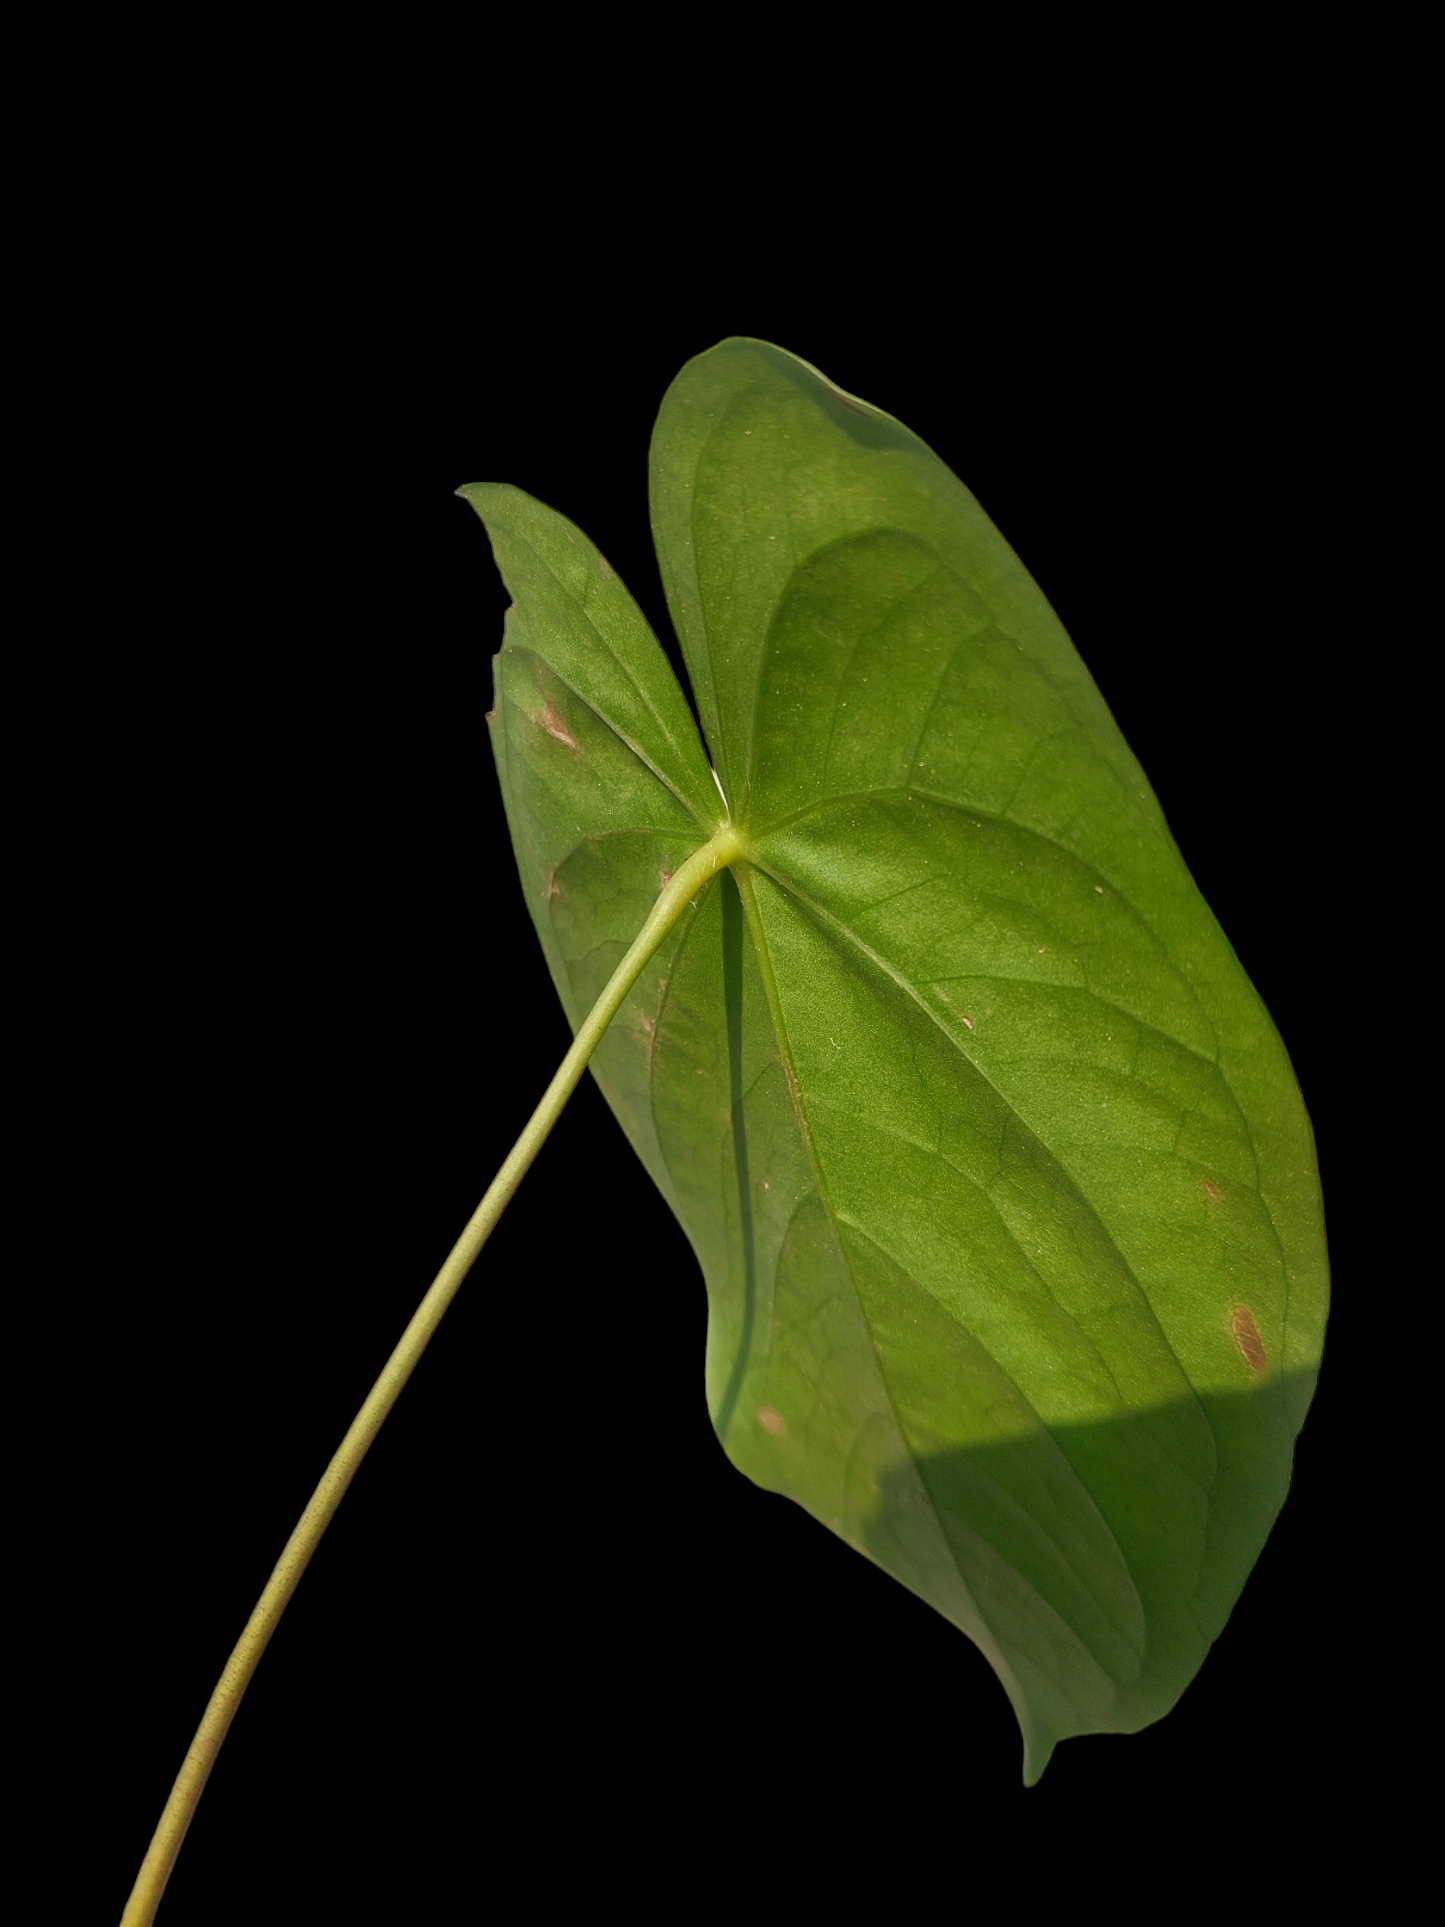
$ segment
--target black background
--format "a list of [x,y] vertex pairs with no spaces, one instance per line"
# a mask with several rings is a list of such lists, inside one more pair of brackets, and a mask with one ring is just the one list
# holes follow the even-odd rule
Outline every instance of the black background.
[[577,520],[668,634],[647,525],[645,450],[658,400],[682,361],[733,331],[772,338],[918,430],[974,490],[1058,610],[1161,798],[1178,843],[1291,1048],[1319,1139],[1339,1294],[1330,1364],[1299,1449],[1295,1491],[1226,1632],[1176,1712],[1139,1737],[1071,1740],[1027,1794],[1010,1708],[984,1662],[949,1625],[787,1503],[749,1487],[715,1446],[702,1400],[704,1293],[692,1253],[588,1080],[537,1162],[358,1477],[256,1677],[199,1811],[164,1907],[167,1922],[473,1919],[506,1883],[540,1910],[565,1880],[604,1902],[689,1914],[725,1891],[761,1905],[760,1855],[791,1879],[848,1868],[906,1881],[919,1860],[1002,1856],[1033,1895],[1065,1888],[1083,1863],[1165,1845],[1203,1897],[1282,1851],[1301,1811],[1324,1833],[1374,1752],[1354,1738],[1377,1690],[1341,1613],[1335,1533],[1360,1476],[1343,1412],[1361,1244],[1359,1082],[1341,1065],[1332,936],[1359,859],[1350,753],[1361,713],[1333,667],[1344,626],[1332,481],[1342,406],[1321,418],[1320,278],[1313,256],[1198,228],[1175,250],[1149,234],[1040,236],[984,283],[961,252],[891,292],[887,250],[834,234],[694,282],[683,259],[574,235],[567,264],[519,263],[479,216],[435,259],[394,227],[309,256],[294,239],[256,275],[209,258],[139,362],[74,588],[96,645],[77,674],[105,753],[75,872],[93,910],[77,957],[83,1068],[58,1129],[83,1198],[66,1212],[87,1258],[83,1324],[103,1419],[77,1522],[100,1749],[86,1744],[86,1800],[104,1815],[85,1885],[115,1915],[216,1675],[329,1453],[568,1042],[514,874],[483,723],[505,600],[478,521],[450,491],[468,479],[511,480]]

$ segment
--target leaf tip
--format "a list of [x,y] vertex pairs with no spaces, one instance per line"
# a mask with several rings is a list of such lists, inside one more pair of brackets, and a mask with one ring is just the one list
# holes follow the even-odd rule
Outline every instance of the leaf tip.
[[1022,1782],[1025,1788],[1032,1788],[1039,1783],[1050,1762],[1056,1742],[1051,1738],[1041,1740],[1025,1736]]

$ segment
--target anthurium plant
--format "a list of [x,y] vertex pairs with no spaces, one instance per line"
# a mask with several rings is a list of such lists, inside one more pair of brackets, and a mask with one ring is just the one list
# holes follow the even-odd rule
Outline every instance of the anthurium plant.
[[951,1622],[985,1654],[1016,1711],[1030,1785],[1063,1738],[1135,1731],[1170,1711],[1224,1624],[1281,1506],[1320,1360],[1328,1291],[1322,1213],[1310,1127],[1283,1044],[1177,850],[1148,783],[1046,599],[966,488],[914,433],[776,346],[733,338],[688,363],[665,396],[651,446],[651,509],[658,555],[692,703],[627,589],[579,529],[515,487],[468,486],[513,601],[496,670],[492,741],[522,887],[575,1043],[412,1322],[295,1532],[208,1708],[124,1918],[150,1921],[206,1777],[258,1657],[368,1445],[586,1067],[696,1250],[709,1298],[706,1393],[720,1446],[748,1479],[791,1498]]

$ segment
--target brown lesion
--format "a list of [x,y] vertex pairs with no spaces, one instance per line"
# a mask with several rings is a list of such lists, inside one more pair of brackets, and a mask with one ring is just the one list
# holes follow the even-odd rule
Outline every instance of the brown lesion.
[[1252,1315],[1247,1307],[1240,1305],[1234,1308],[1231,1319],[1231,1328],[1237,1347],[1250,1369],[1257,1372],[1266,1368],[1268,1360]]
[[1208,1178],[1201,1178],[1202,1187],[1209,1198],[1213,1201],[1218,1201],[1222,1195],[1221,1188]]
[[556,740],[573,749],[578,749],[580,745],[553,704],[549,700],[544,706],[538,719],[542,727]]

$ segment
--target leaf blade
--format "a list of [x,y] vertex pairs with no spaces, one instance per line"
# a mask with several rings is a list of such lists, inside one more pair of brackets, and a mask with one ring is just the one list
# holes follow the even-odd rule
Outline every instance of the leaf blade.
[[1312,1139],[1283,1046],[1176,850],[1154,796],[1055,615],[971,495],[914,434],[768,344],[733,340],[688,364],[666,396],[652,444],[652,508],[662,573],[714,762],[753,859],[710,892],[674,949],[625,1120],[650,1114],[649,1164],[697,1249],[709,1289],[708,1404],[729,1457],[756,1482],[787,1494],[951,1618],[989,1656],[1019,1715],[1030,1782],[1070,1733],[1135,1730],[1172,1706],[1222,1625],[1287,1489],[1291,1454],[1318,1363],[1327,1282]]

